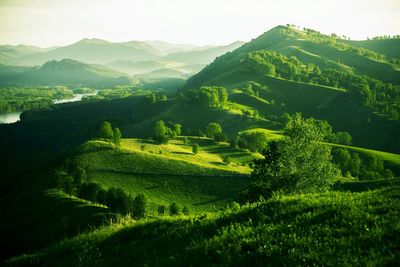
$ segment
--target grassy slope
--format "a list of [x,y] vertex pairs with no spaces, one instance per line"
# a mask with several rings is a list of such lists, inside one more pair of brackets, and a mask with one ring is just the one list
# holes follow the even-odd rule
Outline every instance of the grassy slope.
[[[89,178],[101,184],[106,188],[114,186],[122,188],[133,195],[144,192],[150,201],[150,212],[155,214],[158,204],[168,205],[175,202],[182,206],[190,206],[194,212],[216,210],[225,207],[227,203],[237,197],[238,192],[244,188],[248,182],[247,174],[251,171],[247,165],[242,167],[242,163],[249,162],[254,158],[259,156],[242,150],[229,148],[228,144],[214,144],[211,140],[204,138],[190,138],[190,142],[200,144],[200,150],[198,154],[193,154],[190,146],[184,145],[182,139],[175,139],[164,145],[156,145],[149,141],[137,139],[122,139],[121,149],[116,149],[112,146],[102,141],[90,141],[83,146],[75,160],[79,166],[86,168]],[[230,156],[233,162],[228,165],[222,162],[222,156]]]
[[199,217],[188,217],[151,219],[137,222],[128,220],[69,239],[40,252],[15,258],[8,263],[12,266],[35,265],[68,266],[124,266],[133,264],[155,266],[206,266],[215,265],[232,266],[299,265],[350,266],[359,265],[368,266],[383,265],[394,266],[400,263],[399,245],[400,227],[398,220],[400,213],[400,187],[395,187],[359,193],[335,192],[290,196],[277,196],[266,202],[243,207],[239,211],[215,214]]
[[251,80],[267,86],[272,90],[263,96],[266,101],[275,100],[275,105],[268,104],[253,98],[239,94],[231,94],[231,100],[256,109],[263,115],[301,112],[305,115],[328,120],[337,131],[349,131],[353,137],[356,145],[391,152],[400,153],[400,149],[397,139],[397,134],[400,130],[400,122],[386,119],[378,114],[374,114],[371,109],[364,107],[360,100],[345,92],[333,88],[303,83],[243,72],[241,60],[250,52],[262,49],[273,50],[280,52],[286,55],[297,55],[305,62],[313,63],[323,67],[332,67],[351,72],[353,71],[360,74],[367,74],[385,81],[399,83],[400,76],[395,67],[387,63],[373,60],[357,55],[352,52],[339,50],[333,47],[314,44],[297,36],[301,37],[303,33],[297,33],[294,37],[285,33],[286,27],[277,27],[230,53],[219,58],[188,80],[184,88],[194,88],[203,85],[218,85],[225,86],[234,92],[234,88],[243,87]]

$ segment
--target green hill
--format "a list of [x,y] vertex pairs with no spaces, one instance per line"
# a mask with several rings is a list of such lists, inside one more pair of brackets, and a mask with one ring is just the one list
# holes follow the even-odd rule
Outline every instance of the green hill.
[[[400,123],[398,119],[392,120],[386,114],[382,114],[384,109],[392,105],[394,114],[398,113],[398,103],[392,99],[390,104],[385,100],[381,103],[382,109],[376,109],[380,104],[367,106],[365,100],[359,97],[364,93],[355,93],[351,86],[355,86],[357,81],[344,86],[317,84],[313,81],[303,81],[299,78],[274,76],[251,70],[248,63],[250,53],[258,51],[274,51],[279,52],[278,57],[285,57],[289,60],[294,60],[291,56],[298,57],[300,69],[306,66],[317,66],[322,73],[339,73],[344,76],[356,79],[363,79],[369,75],[374,78],[368,78],[376,84],[389,81],[397,83],[400,76],[397,67],[381,58],[380,54],[369,50],[359,50],[346,44],[342,40],[323,35],[311,30],[301,31],[292,27],[278,26],[232,52],[218,58],[200,72],[189,79],[183,89],[197,88],[204,85],[213,85],[224,86],[230,89],[232,101],[254,108],[262,115],[267,116],[273,115],[278,116],[287,113],[301,112],[308,117],[312,117],[326,120],[338,131],[348,131],[353,137],[354,143],[358,146],[399,153],[400,149],[396,134],[400,131]],[[255,82],[269,89],[258,90],[259,98],[250,97],[239,92]],[[285,72],[290,67],[281,65],[276,71]],[[335,77],[331,74],[329,84],[333,84],[334,79],[344,79]],[[398,97],[397,88],[390,93],[397,99]],[[378,89],[371,94],[380,94]],[[389,89],[393,85],[384,85]],[[310,74],[303,70],[306,76]]]
[[400,38],[392,38],[388,39],[376,39],[372,40],[356,41],[349,41],[350,44],[353,45],[357,46],[362,47],[376,51],[385,55],[389,58],[393,58],[400,59],[400,52],[398,48],[400,45]]
[[47,86],[57,85],[76,86],[103,87],[108,87],[123,84],[134,84],[135,80],[128,77],[124,74],[100,65],[92,65],[69,59],[65,59],[60,61],[51,61],[47,62],[40,67],[27,67],[1,66],[0,69],[0,84],[3,86],[38,85]]
[[399,211],[399,186],[360,193],[342,192],[335,192],[289,196],[276,196],[267,201],[243,207],[237,211],[228,211],[218,214],[209,214],[201,216],[187,216],[175,218],[168,217],[141,221],[125,220],[61,242],[41,251],[12,259],[8,263],[13,266],[24,266],[28,264],[66,266],[75,265],[124,266],[133,264],[155,266],[208,266],[212,265],[231,266],[299,265],[386,265],[397,265],[400,259],[396,251],[399,245],[398,235],[400,231],[398,221]]
[[[159,204],[169,205],[174,202],[182,206],[189,206],[194,212],[218,210],[226,206],[248,182],[249,167],[241,163],[248,163],[253,159],[260,156],[238,149],[231,148],[226,144],[216,144],[211,140],[204,138],[190,138],[190,144],[197,143],[201,145],[199,154],[193,154],[191,145],[185,145],[182,138],[171,140],[167,145],[158,145],[142,139],[123,139],[120,150],[107,143],[100,141],[91,141],[82,146],[74,160],[78,167],[85,168],[89,180],[97,182],[106,188],[113,187],[119,187],[132,194],[145,193],[151,204],[151,213],[155,214]],[[229,164],[225,164],[222,158],[227,156],[231,157],[233,161]]]

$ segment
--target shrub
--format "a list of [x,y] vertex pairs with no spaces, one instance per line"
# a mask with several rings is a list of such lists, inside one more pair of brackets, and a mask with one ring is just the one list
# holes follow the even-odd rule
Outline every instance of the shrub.
[[175,203],[172,203],[169,208],[169,213],[172,217],[173,216],[179,215],[180,211],[180,207]]
[[197,154],[199,151],[199,145],[198,144],[194,144],[192,147],[192,150],[193,154]]
[[165,215],[167,211],[167,207],[164,205],[159,205],[157,210],[159,215]]
[[184,206],[182,210],[182,212],[184,215],[188,215],[192,212],[191,211],[190,207],[186,206]]
[[136,196],[133,201],[133,210],[132,214],[135,219],[138,219],[143,218],[146,216],[147,204],[147,200],[146,196],[142,193]]

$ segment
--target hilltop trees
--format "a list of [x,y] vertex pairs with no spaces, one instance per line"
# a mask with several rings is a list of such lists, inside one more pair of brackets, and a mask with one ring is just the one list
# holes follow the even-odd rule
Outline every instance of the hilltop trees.
[[264,159],[258,159],[253,162],[252,183],[242,194],[243,199],[253,201],[257,200],[260,195],[264,197],[270,197],[273,191],[280,191],[287,194],[322,191],[328,189],[340,172],[331,162],[331,154],[330,147],[321,143],[323,136],[311,119],[303,119],[300,114],[295,114],[284,129],[285,136],[281,142],[273,141],[269,142],[267,147],[262,152]]
[[228,95],[227,91],[224,87],[212,86],[203,86],[198,89],[193,89],[183,92],[183,96],[187,104],[191,106],[199,108],[210,107],[222,107],[228,100]]
[[119,147],[120,145],[120,140],[122,136],[121,132],[120,132],[119,128],[114,128],[113,133],[113,140],[116,146]]
[[165,124],[163,120],[160,120],[156,122],[154,129],[154,140],[157,142],[161,144],[163,143],[167,143],[170,137],[174,137],[179,136],[182,132],[182,125],[180,124],[176,124],[172,125],[172,129]]
[[111,123],[106,121],[104,122],[103,122],[100,128],[100,138],[101,138],[110,142],[112,141],[118,147],[120,146],[120,142],[122,135],[118,127],[113,129]]
[[113,139],[113,132],[112,127],[110,122],[105,121],[105,122],[102,123],[100,130],[100,138],[107,139],[105,140],[109,140]]
[[206,129],[206,134],[209,138],[213,139],[218,142],[225,141],[227,140],[227,138],[223,133],[221,125],[215,122],[211,123],[209,123]]

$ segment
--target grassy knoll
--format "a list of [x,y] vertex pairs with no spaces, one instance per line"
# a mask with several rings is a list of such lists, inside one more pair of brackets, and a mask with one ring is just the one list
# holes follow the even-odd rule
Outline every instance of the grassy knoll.
[[7,263],[11,266],[35,265],[66,266],[124,266],[132,264],[154,266],[207,266],[214,265],[231,266],[300,265],[348,266],[361,265],[366,266],[386,265],[394,266],[400,263],[399,245],[400,227],[398,220],[400,213],[400,187],[394,187],[358,193],[340,192],[286,196],[277,195],[265,202],[244,206],[239,211],[229,211],[200,216],[168,217],[138,221],[129,219],[68,239],[39,252],[14,258]]
[[[216,143],[208,138],[190,137],[188,146],[184,144],[183,138],[171,139],[169,143],[160,145],[147,140],[139,139],[122,139],[121,145],[119,149],[106,142],[97,140],[88,142],[84,144],[75,159],[78,165],[86,169],[89,180],[100,183],[104,188],[119,187],[131,194],[145,193],[150,203],[150,214],[156,214],[158,205],[169,205],[174,202],[181,206],[189,206],[193,212],[213,211],[225,208],[229,201],[236,199],[239,192],[248,184],[250,169],[246,163],[260,156],[240,149],[230,148],[227,143]],[[197,154],[192,153],[191,144],[197,143],[200,148]],[[223,157],[229,157],[232,163],[228,164],[223,162]]]

